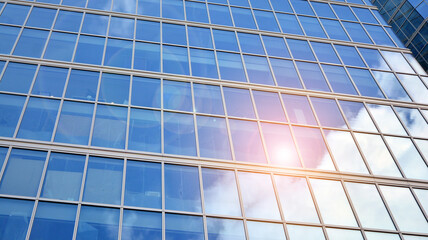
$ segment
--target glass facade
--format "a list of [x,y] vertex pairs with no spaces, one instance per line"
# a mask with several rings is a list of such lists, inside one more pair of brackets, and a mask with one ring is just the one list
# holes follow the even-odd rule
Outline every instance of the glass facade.
[[70,0],[0,1],[0,239],[223,239],[304,240],[308,239],[353,240],[399,239],[404,240],[428,240],[428,75],[413,57],[375,7],[366,0],[329,1],[319,0]]

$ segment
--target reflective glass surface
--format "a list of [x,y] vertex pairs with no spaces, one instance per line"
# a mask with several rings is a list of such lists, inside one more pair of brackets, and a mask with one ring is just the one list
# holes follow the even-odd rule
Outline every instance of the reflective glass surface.
[[33,208],[34,203],[33,201],[21,200],[14,199],[0,198],[0,237],[5,239],[9,239],[24,240],[26,237],[27,228],[29,224]]

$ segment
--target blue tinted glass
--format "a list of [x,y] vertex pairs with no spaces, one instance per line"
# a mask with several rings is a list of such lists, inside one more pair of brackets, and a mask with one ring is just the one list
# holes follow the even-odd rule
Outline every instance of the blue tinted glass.
[[9,157],[2,179],[0,186],[0,194],[6,194],[28,196],[35,197],[37,193],[42,172],[46,157],[46,152],[18,149],[13,149]]
[[276,81],[279,86],[288,87],[298,88],[302,88],[302,85],[298,76],[294,65],[292,61],[279,59],[270,58],[270,60],[274,75],[275,75]]
[[129,94],[130,80],[130,76],[125,75],[111,74],[107,73],[103,73],[101,80],[100,88],[99,92],[98,101],[103,102],[122,104],[128,104]]
[[218,78],[217,68],[214,53],[214,51],[203,50],[197,49],[190,49],[191,66],[192,70],[192,75],[194,76],[212,78]]
[[163,107],[167,109],[186,111],[193,111],[192,102],[191,87],[190,83],[183,82],[169,81],[165,80],[163,83]]
[[278,19],[280,25],[282,29],[282,32],[287,33],[294,34],[303,35],[303,32],[299,24],[295,15],[287,14],[283,14],[277,13],[276,15]]
[[246,78],[245,73],[242,62],[241,55],[239,54],[221,52],[217,52],[217,56],[219,64],[219,68],[221,77],[221,79],[228,80],[244,82],[246,82]]
[[242,220],[241,220],[214,218],[209,217],[206,221],[207,221],[207,225],[208,237],[210,239],[229,239],[240,240],[246,239],[245,236],[244,226]]
[[153,152],[161,152],[161,115],[159,111],[148,110],[142,109],[137,109],[131,108],[130,121],[129,126],[128,149],[135,150]]
[[377,26],[364,24],[364,26],[372,38],[375,43],[375,44],[391,46],[395,46],[391,39],[390,38],[381,26]]
[[165,214],[165,231],[166,239],[170,240],[179,239],[204,240],[204,230],[203,221],[202,217],[196,216],[185,215],[171,214]]
[[377,71],[373,71],[373,74],[375,77],[380,86],[388,98],[397,100],[406,101],[411,101],[409,97],[396,77],[393,73],[381,72]]
[[23,25],[28,13],[30,9],[30,7],[28,6],[11,4],[7,4],[0,16],[0,23],[14,24],[17,25]]
[[88,163],[85,181],[85,184],[83,196],[83,201],[103,203],[112,204],[120,204],[121,200],[122,184],[122,180],[123,162],[122,160],[106,158],[96,157],[90,157]]
[[349,94],[358,95],[349,77],[346,73],[343,67],[338,66],[326,65],[322,65],[322,67],[327,78],[334,92]]
[[81,184],[85,162],[86,157],[81,155],[77,155],[57,153],[52,153],[50,156],[49,163],[45,177],[42,190],[41,197],[59,199],[63,200],[76,201],[79,199]]
[[60,0],[37,0],[37,2],[41,2],[55,4],[59,4],[60,2]]
[[188,21],[193,21],[207,23],[209,22],[208,19],[207,9],[206,4],[202,3],[201,3],[186,1],[186,17]]
[[54,19],[56,15],[56,10],[54,9],[42,8],[34,7],[32,10],[30,15],[26,23],[27,26],[46,28],[50,29],[52,25]]
[[261,44],[260,36],[255,34],[242,33],[238,33],[238,38],[241,46],[241,50],[244,52],[249,53],[260,54],[264,55],[265,53],[263,49],[262,42]]
[[155,71],[160,72],[160,45],[158,44],[135,42],[134,66],[134,69],[138,69],[151,71]]
[[133,43],[132,41],[128,41],[116,39],[108,39],[107,44],[106,50],[105,54],[104,65],[109,66],[125,68],[130,68],[131,66],[132,54]]
[[297,14],[314,15],[314,14],[308,2],[309,1],[303,0],[292,0],[290,1],[293,6],[295,11]]
[[269,85],[274,85],[274,83],[272,75],[266,58],[264,57],[252,56],[248,55],[244,55],[244,59],[246,67],[249,80],[252,83],[264,84]]
[[213,48],[212,40],[211,36],[211,32],[209,28],[205,28],[195,27],[188,26],[188,28],[189,46],[192,46],[206,48]]
[[229,0],[229,3],[232,5],[234,5],[246,7],[250,7],[249,2],[248,4],[248,0]]
[[[185,211],[196,212],[201,212],[201,196],[199,182],[199,176],[197,167],[184,166],[165,164],[164,168],[165,194],[165,208],[171,210]],[[167,224],[167,232],[168,230],[168,222]]]
[[30,98],[29,102],[26,109],[24,116],[22,120],[18,134],[19,138],[33,139],[37,140],[50,141],[55,122],[60,101],[56,100],[36,98]]
[[104,47],[105,42],[105,38],[97,37],[90,36],[80,35],[75,55],[74,60],[76,62],[92,64],[96,64],[100,65],[101,64]]
[[231,160],[231,154],[227,128],[225,119],[221,118],[201,116],[197,116],[197,120],[198,136],[200,153],[201,157],[215,158]]
[[336,16],[333,12],[328,3],[318,2],[311,2],[311,4],[318,16],[322,17],[335,18],[336,18]]
[[[388,27],[385,28],[385,29],[388,33],[391,38],[395,41],[395,43],[397,46],[402,48],[405,47],[404,45],[400,39],[398,39],[397,35],[393,32],[392,28]],[[384,21],[383,17],[381,21]],[[385,25],[387,25],[386,23]]]
[[365,65],[362,60],[357,51],[354,47],[350,46],[339,45],[335,45],[335,47],[344,64],[347,65],[363,67],[365,67]]
[[261,119],[268,120],[285,122],[286,121],[283,109],[279,97],[277,93],[257,91],[253,91],[253,94],[258,114],[258,117]]
[[100,0],[88,0],[87,8],[91,8],[96,9],[105,10],[109,11],[111,8],[111,6],[112,0],[98,1]]
[[168,73],[180,74],[185,75],[189,75],[189,68],[188,57],[187,48],[171,46],[168,46],[164,45],[162,51],[163,49],[163,72]]
[[301,23],[304,30],[307,36],[309,36],[325,38],[327,37],[324,32],[319,22],[316,18],[309,17],[299,16],[300,23]]
[[[351,128],[356,130],[365,131],[377,132],[376,128],[373,123],[363,103],[357,102],[344,101],[340,101],[340,105],[342,109],[345,116],[346,117]],[[375,153],[373,156],[377,156]],[[376,138],[377,136],[372,135]],[[382,165],[381,168],[383,168]]]
[[353,10],[355,14],[356,14],[360,21],[369,23],[378,24],[379,24],[378,22],[369,9],[354,7],[352,7]]
[[0,238],[4,239],[25,240],[28,226],[31,216],[34,202],[32,201],[0,198]]
[[88,143],[93,113],[93,105],[91,104],[65,101],[63,104],[58,124],[54,141],[67,143],[87,145]]
[[301,40],[291,39],[287,39],[288,44],[290,48],[290,50],[294,58],[300,59],[309,60],[315,61],[315,58],[313,54],[307,41]]
[[33,29],[24,29],[20,37],[13,54],[15,55],[19,55],[29,57],[40,58],[44,48],[49,32],[50,31],[45,31]]
[[160,15],[160,0],[137,0],[137,14],[141,15],[145,15],[159,17]]
[[160,213],[129,210],[124,210],[123,216],[122,233],[122,239],[136,239],[145,238],[153,240],[162,240],[162,214]]
[[274,15],[273,16],[273,12],[261,11],[254,10],[254,14],[260,30],[279,32],[280,32],[279,28]]
[[63,0],[62,3],[62,5],[72,6],[81,7],[85,7],[86,5],[87,0]]
[[217,5],[209,4],[209,10],[211,22],[212,24],[216,24],[229,26],[233,26],[233,25],[230,13],[229,8],[226,6]]
[[350,40],[347,35],[345,31],[339,21],[327,19],[320,19],[323,26],[330,38],[333,39],[348,41]]
[[77,209],[77,205],[64,204],[56,203],[40,202],[37,207],[37,210],[32,227],[30,239],[36,239],[55,240],[60,238],[65,239],[72,239],[73,235],[75,218]]
[[253,16],[250,9],[239,8],[231,7],[231,9],[235,25],[237,27],[247,28],[256,29],[256,26],[254,21]]
[[62,97],[64,87],[69,69],[44,66],[41,66],[39,70],[34,84],[32,90],[32,94],[43,95],[47,96]]
[[385,98],[384,97],[375,81],[369,71],[364,69],[360,69],[348,68],[348,71],[351,76],[361,95],[366,96],[372,97]]
[[320,62],[326,62],[339,64],[341,63],[331,44],[327,43],[315,42],[311,42],[312,47],[317,57]]
[[333,4],[331,5],[334,10],[339,18],[343,20],[358,21],[354,15],[349,7],[348,6]]
[[70,75],[67,86],[67,90],[65,96],[66,98],[70,98],[95,101],[95,99],[98,85],[99,73],[97,72],[84,71],[72,69]]
[[134,19],[123,18],[115,17],[111,17],[109,29],[109,36],[125,38],[131,38],[131,40],[134,36]]
[[329,92],[330,90],[322,73],[318,65],[313,63],[300,62],[296,62],[297,67],[299,71],[303,81],[304,82],[307,89],[323,91],[327,91]]
[[235,157],[235,160],[239,161],[259,163],[266,163],[266,160],[262,144],[258,127],[257,122],[229,119],[230,127]]
[[262,36],[263,41],[268,55],[271,56],[276,56],[281,57],[290,58],[290,53],[289,55],[288,49],[283,38],[267,36]]
[[[8,137],[12,137],[14,133],[17,124],[25,101],[25,97],[4,94],[0,94],[0,123],[1,121],[0,130],[0,136]],[[0,166],[1,169],[1,163]]]
[[271,8],[268,0],[250,0],[251,6],[253,8],[257,8],[262,9],[271,10]]
[[278,0],[270,0],[271,4],[275,11],[279,11],[293,13],[293,10],[292,10],[290,5],[288,1]]
[[183,45],[187,45],[186,34],[186,30],[184,25],[180,25],[164,23],[162,25],[162,35],[163,43],[167,43]]
[[74,50],[77,37],[77,35],[73,34],[64,33],[56,32],[52,32],[51,36],[50,37],[49,42],[44,55],[44,58],[49,59],[67,61],[71,61]]
[[160,108],[161,100],[161,82],[159,79],[155,79],[138,77],[134,76],[132,86],[132,97],[131,104],[140,106]]
[[110,240],[114,240],[118,239],[119,221],[119,217],[120,213],[119,209],[107,208],[96,207],[90,206],[82,206],[81,208],[76,239],[81,240],[90,240],[97,239]]
[[352,39],[352,40],[356,42],[360,42],[365,43],[372,44],[372,42],[362,27],[359,23],[343,22],[342,22],[345,28]]
[[119,107],[115,106],[99,105],[98,104],[91,145],[96,146],[116,148],[120,148],[123,149],[125,146],[126,126],[127,118],[127,108]]
[[20,30],[21,29],[17,27],[5,26],[0,25],[0,39],[1,37],[2,41],[0,41],[0,53],[4,54],[8,54],[10,53],[18,35]]
[[230,31],[217,30],[215,29],[214,28],[213,33],[215,45],[217,49],[233,51],[239,51],[235,33]]
[[224,89],[223,87],[225,101],[226,103],[227,112],[229,116],[241,117],[250,118],[255,118],[255,114],[253,108],[252,100],[251,99],[250,93],[247,89],[229,88],[225,87]]
[[77,12],[66,11],[60,10],[57,17],[55,24],[54,29],[66,31],[77,32],[79,32],[80,27],[82,19],[83,13]]
[[292,123],[297,123],[313,125],[317,125],[315,118],[307,98],[303,96],[293,95],[282,95],[283,99],[288,115],[289,118]]
[[345,122],[335,101],[335,100],[331,99],[315,98],[312,97],[311,100],[321,125],[323,126],[332,127],[343,128],[347,128]]
[[177,19],[184,20],[184,14],[183,1],[181,0],[162,0],[162,17],[167,18]]
[[194,156],[196,155],[196,149],[195,130],[193,116],[188,114],[164,112],[164,152],[170,154],[174,154]]
[[132,14],[136,12],[136,1],[134,0],[126,0],[122,1],[113,1],[112,11],[119,12],[127,13],[131,13]]
[[82,33],[86,33],[100,35],[106,35],[109,17],[107,16],[86,13],[85,16],[83,23],[82,29]]
[[151,41],[160,42],[160,23],[158,22],[147,21],[141,20],[137,20],[136,27],[136,34],[135,38],[141,40]]
[[6,91],[22,93],[26,93],[28,92],[34,76],[36,69],[36,65],[25,64],[10,62],[7,67],[0,82],[0,91]]
[[381,55],[378,50],[374,49],[360,48],[358,48],[361,54],[365,60],[367,64],[370,68],[373,68],[383,70],[389,70],[390,72],[390,69],[385,61]]
[[193,88],[195,105],[195,111],[199,113],[206,113],[213,114],[224,115],[224,112],[221,92],[220,87],[216,86],[209,85],[203,84],[193,84]]
[[4,147],[1,147],[0,150],[0,168],[1,168],[4,162],[6,155],[8,151],[8,148]]
[[141,207],[154,208],[161,208],[162,191],[161,186],[161,164],[156,163],[133,161],[127,161],[126,168],[126,174],[124,203],[125,205]]

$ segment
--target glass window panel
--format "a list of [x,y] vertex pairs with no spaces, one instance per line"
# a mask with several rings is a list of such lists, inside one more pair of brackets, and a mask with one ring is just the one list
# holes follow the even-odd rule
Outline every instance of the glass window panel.
[[[126,205],[139,207],[156,208],[160,209],[161,207],[162,190],[161,189],[161,164],[155,163],[135,161],[127,161],[126,166],[126,174],[124,200],[124,204]],[[138,224],[134,221],[130,221],[133,219],[128,219],[128,224]]]
[[129,94],[130,77],[125,75],[119,75],[115,74],[103,73],[101,80],[100,88],[99,92],[98,101],[103,102],[123,104],[128,104]]
[[326,224],[330,224],[350,226],[358,226],[354,216],[340,181],[335,181],[314,179],[310,179],[310,182],[313,188],[314,193],[324,221]]
[[196,148],[195,131],[193,115],[177,113],[164,112],[164,152],[168,154],[176,154],[183,155],[196,156]]
[[380,186],[382,192],[396,222],[401,231],[405,231],[423,233],[428,233],[428,224],[416,202],[408,188],[404,188],[385,186]]
[[[1,121],[0,130],[0,136],[8,137],[12,137],[15,131],[16,126],[21,115],[22,109],[25,102],[25,97],[21,96],[17,96],[4,94],[0,94],[0,123]],[[0,168],[1,170],[1,163]]]
[[87,8],[91,8],[96,9],[109,11],[111,8],[111,6],[112,0],[101,1],[93,0],[88,0]]
[[249,91],[245,89],[231,88],[224,87],[223,89],[228,115],[237,117],[254,118],[255,118],[255,115],[251,98],[250,93]]
[[234,32],[228,31],[218,30],[214,29],[213,31],[213,35],[216,48],[218,49],[232,51],[239,51],[238,42],[237,44],[236,36]]
[[2,23],[18,25],[23,25],[30,9],[30,6],[11,4],[8,3],[5,7],[3,11],[0,16],[0,22]]
[[128,38],[134,38],[134,23],[135,23],[134,19],[123,18],[117,17],[111,17],[110,21],[109,32],[109,36],[115,37]]
[[315,58],[313,54],[307,41],[301,40],[291,39],[287,39],[288,44],[290,48],[290,50],[294,58],[306,60],[315,61]]
[[131,101],[132,105],[135,105],[147,107],[160,108],[161,100],[161,83],[160,79],[156,79],[139,77],[133,76],[132,85],[132,99]]
[[243,223],[241,220],[226,219],[214,218],[209,218],[211,217],[207,218],[207,225],[208,237],[211,239],[235,239],[233,240],[246,239],[245,235]]
[[270,56],[275,56],[287,58],[291,58],[290,53],[289,55],[288,49],[283,38],[268,36],[262,36],[263,41],[265,45],[267,53]]
[[268,0],[250,0],[250,1],[252,8],[257,8],[262,9],[271,10],[271,8]]
[[369,9],[362,8],[356,7],[352,7],[352,9],[359,19],[360,21],[368,23],[379,24],[378,22]]
[[131,108],[129,128],[128,145],[128,149],[134,150],[153,152],[161,153],[161,115],[160,111],[156,111],[143,109],[139,109]]
[[104,64],[106,66],[118,67],[123,68],[131,68],[132,54],[133,43],[132,41],[128,41],[116,39],[108,39],[105,53]]
[[236,184],[235,175],[233,171],[220,170],[216,169],[202,168],[202,175],[204,195],[205,211],[209,214],[216,214],[237,216],[241,216],[241,212],[237,188]]
[[365,65],[362,60],[357,51],[354,47],[350,46],[339,45],[335,45],[335,47],[339,54],[344,64],[347,65],[363,67],[365,67]]
[[29,224],[33,209],[33,201],[22,200],[12,199],[0,198],[0,238],[5,239],[24,240],[26,237],[27,229]]
[[137,0],[137,14],[141,15],[145,15],[159,17],[160,15],[160,0]]
[[39,202],[32,227],[31,232],[30,239],[43,239],[47,240],[64,239],[72,239],[73,235],[75,218],[77,209],[77,205],[54,203],[43,202]]
[[230,4],[233,5],[241,6],[246,7],[250,7],[250,6],[247,0],[229,0]]
[[92,202],[111,204],[119,205],[121,201],[122,183],[123,160],[107,158],[95,157],[90,157],[88,163],[86,175],[84,191],[83,196],[83,201]]
[[27,196],[35,197],[37,193],[45,162],[47,152],[29,150],[17,149],[13,149],[10,154],[7,164],[5,168],[0,186],[0,193],[5,194]]
[[368,108],[378,125],[379,129],[384,133],[392,134],[407,135],[406,132],[397,117],[394,113],[390,106],[381,105],[369,104],[368,103]]
[[259,35],[254,34],[242,33],[238,33],[238,37],[240,44],[242,52],[258,54],[264,55],[265,54],[260,37]]
[[364,24],[364,26],[372,38],[375,43],[376,44],[381,45],[385,45],[395,47],[395,45],[391,39],[387,34],[384,29],[380,26],[379,26]]
[[119,209],[109,208],[105,208],[89,206],[81,206],[80,214],[76,239],[81,240],[99,239],[108,240],[114,240],[118,238],[119,222],[119,217],[120,213]]
[[413,69],[411,67],[404,57],[399,52],[383,51],[382,52],[383,56],[384,55],[392,69],[393,70],[397,72],[412,73],[414,73]]
[[75,102],[68,101],[64,101],[62,108],[61,113],[56,131],[55,138],[54,142],[61,142],[66,143],[87,145],[88,143],[92,121],[93,111],[94,108],[92,104]]
[[101,15],[86,13],[85,16],[82,27],[81,31],[82,33],[86,33],[106,36],[109,17]]
[[279,32],[280,32],[279,28],[274,15],[273,12],[263,11],[254,10],[254,14],[260,30]]
[[42,54],[49,32],[49,31],[38,30],[34,29],[24,29],[16,46],[13,54],[23,56],[36,58],[40,58]]
[[339,101],[339,102],[344,114],[346,117],[351,128],[355,130],[377,132],[377,130],[366,109],[365,108],[363,103],[347,101]]
[[54,9],[45,8],[33,7],[33,8],[29,17],[26,23],[27,26],[43,28],[47,28],[50,29],[53,23],[57,11]]
[[160,72],[160,70],[161,48],[159,44],[155,44],[139,42],[135,42],[134,57],[134,64],[133,68],[136,69],[152,71]]
[[397,112],[401,120],[407,128],[411,135],[416,136],[423,137],[428,135],[428,125],[419,111],[416,109],[411,108],[395,107],[395,109]]
[[419,200],[420,203],[424,209],[428,209],[428,191],[425,189],[413,189],[416,195]]
[[72,69],[70,75],[67,86],[65,97],[70,98],[86,100],[94,101],[95,99],[98,85],[99,73],[97,72],[84,71]]
[[417,73],[421,75],[425,75],[427,74],[420,64],[417,61],[413,56],[412,54],[407,53],[403,53],[406,58],[410,64],[416,72]]
[[136,25],[136,34],[135,38],[141,40],[149,41],[160,42],[160,24],[159,22],[155,22],[142,20],[137,20]]
[[224,115],[224,110],[222,98],[221,91],[219,86],[215,86],[202,84],[193,84],[193,88],[195,105],[195,111],[199,113],[206,113],[211,114]]
[[301,178],[275,175],[275,180],[280,200],[284,215],[284,219],[287,221],[306,222],[315,223],[319,223],[319,221],[315,206],[309,189],[305,178]]
[[71,61],[74,52],[76,40],[77,40],[77,35],[73,34],[56,32],[52,32],[44,56],[44,58],[49,59],[64,61]]
[[136,1],[134,0],[126,0],[122,1],[113,1],[112,11],[127,13],[135,13],[136,9]]
[[325,240],[325,239],[322,228],[318,227],[305,226],[295,225],[287,225],[288,233],[290,237],[290,240],[310,239],[317,240]]
[[414,140],[416,143],[417,147],[418,147],[421,154],[421,155],[425,156],[425,159],[428,158],[428,142],[427,140],[423,140],[415,139]]
[[277,13],[276,15],[279,23],[281,27],[282,31],[282,32],[292,34],[303,35],[303,32],[299,23],[295,15]]
[[285,122],[286,121],[284,113],[279,97],[277,93],[257,91],[253,91],[254,98],[256,105],[259,118],[262,119],[268,120]]
[[154,240],[162,240],[162,217],[161,213],[149,212],[138,211],[132,210],[124,210],[123,217],[122,232],[122,236],[121,234],[122,239],[133,239],[146,238]]
[[127,118],[127,108],[122,107],[102,105],[97,105],[97,111],[94,126],[91,145],[94,146],[117,148],[123,149],[125,146],[126,126]]
[[206,4],[202,3],[186,1],[186,5],[185,3],[186,9],[186,17],[188,21],[193,21],[205,23],[208,23],[209,21],[208,19],[207,8]]
[[170,81],[164,80],[163,83],[163,107],[167,109],[177,110],[184,111],[193,111],[192,102],[191,86],[190,83],[174,81]]
[[56,19],[54,29],[59,30],[74,32],[79,32],[83,15],[84,14],[80,12],[76,12],[60,10]]
[[233,26],[233,25],[229,9],[227,6],[217,5],[212,4],[208,4],[209,11],[210,15],[211,23],[214,24],[224,25],[229,26]]
[[91,64],[95,64],[100,65],[102,61],[103,52],[104,50],[105,38],[97,37],[90,36],[80,35],[75,55],[74,60],[76,62]]
[[188,57],[187,48],[171,46],[165,46],[164,44],[163,49],[163,71],[166,73],[172,73],[176,74],[189,75],[189,70]]
[[348,36],[339,21],[327,19],[320,19],[321,22],[324,27],[325,30],[331,39],[334,39],[348,41],[350,40]]
[[352,230],[336,229],[332,228],[328,228],[326,229],[330,240],[338,240],[342,239],[355,240],[364,240],[360,231]]
[[380,98],[384,98],[384,97],[378,86],[369,71],[365,69],[347,68],[350,75],[362,96],[375,97]]
[[324,65],[323,63],[322,67],[326,76],[329,81],[332,88],[335,92],[348,94],[357,95],[358,95],[353,85],[351,80],[347,74],[343,67],[336,66],[330,65]]
[[2,168],[6,155],[8,151],[8,148],[4,147],[1,147],[0,150],[0,168]]
[[186,29],[184,25],[180,25],[164,23],[162,25],[162,37],[163,43],[177,44],[182,45],[187,45],[186,30]]
[[184,20],[184,14],[183,1],[179,0],[162,0],[162,17],[167,18],[177,19]]
[[317,18],[309,17],[299,16],[300,23],[301,23],[304,30],[307,36],[309,36],[325,38],[327,37],[324,32]]
[[269,85],[274,85],[274,83],[272,75],[266,58],[257,56],[244,55],[244,59],[246,67],[249,80],[252,83],[262,84]]
[[335,52],[331,44],[318,42],[311,42],[312,47],[319,61],[324,62],[340,64],[340,61]]
[[323,17],[332,18],[336,18],[336,16],[332,10],[329,4],[328,3],[318,2],[312,2],[311,0],[311,4],[318,16]]
[[407,240],[426,240],[428,239],[427,237],[419,236],[408,235],[404,235],[404,239]]
[[243,82],[247,82],[246,78],[245,73],[243,66],[242,60],[240,54],[229,53],[223,52],[217,52],[217,56],[219,67],[221,78],[221,79],[228,80]]
[[293,13],[293,11],[291,7],[289,2],[288,1],[276,0],[270,0],[271,3],[274,10],[276,11],[280,11],[284,12]]
[[276,81],[279,86],[297,88],[303,88],[303,87],[297,74],[296,69],[292,61],[288,60],[269,58],[272,68],[274,76],[275,74]]
[[347,128],[346,124],[335,101],[332,99],[315,98],[311,98],[312,103],[314,107],[315,111],[322,126],[334,127],[341,128]]
[[213,48],[211,33],[211,31],[209,28],[205,28],[195,27],[188,26],[187,28],[188,32],[189,44],[191,46],[206,48]]
[[390,69],[381,55],[378,50],[374,49],[360,48],[358,48],[359,50],[366,62],[369,67],[372,68],[389,71]]
[[331,5],[334,10],[339,18],[343,20],[356,21],[358,21],[356,17],[354,15],[351,10],[348,6],[342,5],[333,4]]
[[327,84],[326,80],[323,75],[318,65],[314,63],[300,62],[296,62],[297,68],[298,68],[303,81],[305,84],[306,88],[312,90],[325,91],[330,92],[329,86]]
[[384,91],[388,98],[396,100],[407,101],[411,101],[411,100],[402,86],[396,77],[393,73],[376,71],[373,71],[373,74],[377,80],[383,91]]
[[428,91],[427,87],[425,87],[422,81],[416,76],[406,75],[402,74],[398,74],[398,77],[414,101],[424,103],[428,103]]
[[244,207],[247,217],[261,218],[268,219],[280,219],[280,217],[273,187],[271,180],[270,175],[264,174],[260,174],[245,172],[240,172],[238,173]]
[[18,35],[20,31],[20,28],[16,27],[6,26],[0,25],[0,37],[2,40],[0,43],[0,53],[4,54],[8,54],[10,53]]
[[304,0],[292,0],[290,1],[293,6],[295,11],[297,14],[314,15],[314,13],[311,8],[308,1]]
[[204,240],[204,226],[202,217],[196,216],[185,215],[171,214],[165,214],[165,235],[167,240],[181,239]]
[[335,169],[325,143],[321,134],[320,130],[316,128],[298,127],[292,127],[294,132],[300,153],[306,168],[322,169],[327,170],[333,170]]
[[308,99],[304,96],[292,95],[287,95],[283,94],[282,96],[290,121],[294,123],[308,124],[311,125],[317,125],[316,121],[310,106],[309,103]]
[[365,231],[365,233],[367,240],[381,240],[385,239],[394,240],[399,240],[401,239],[398,234],[383,233],[377,232],[369,232]]
[[256,122],[245,121],[235,120],[230,120],[230,125],[235,157],[237,161],[253,162],[258,163],[266,163],[266,161],[259,132],[258,127]]
[[70,6],[81,7],[82,7],[82,8],[86,6],[86,4],[87,0],[63,0],[62,3],[62,5]]
[[256,29],[256,27],[251,10],[249,9],[241,8],[231,7],[231,11],[233,16],[234,22],[236,27],[245,28]]
[[62,97],[64,87],[68,73],[68,69],[64,68],[60,68],[44,66],[40,66],[36,79],[31,92],[33,94],[48,96],[55,97]]
[[203,116],[197,116],[197,120],[198,136],[200,152],[201,157],[215,158],[231,160],[230,144],[227,131],[226,122],[224,118],[211,117]]
[[[165,205],[166,209],[173,210],[184,211],[197,212],[201,212],[201,198],[199,182],[199,176],[197,167],[184,166],[165,164],[164,168],[165,182]],[[167,225],[167,233],[168,231],[168,223]]]
[[214,53],[214,51],[203,50],[199,49],[195,49],[191,48],[190,50],[190,54],[192,71],[192,75],[194,76],[210,78],[218,78],[217,68]]

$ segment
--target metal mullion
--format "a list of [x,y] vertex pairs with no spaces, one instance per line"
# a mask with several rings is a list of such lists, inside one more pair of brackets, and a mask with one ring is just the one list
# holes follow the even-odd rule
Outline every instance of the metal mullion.
[[161,188],[162,194],[161,192],[162,216],[162,239],[165,239],[166,231],[166,226],[165,221],[166,223],[165,208],[165,168],[165,164],[162,160],[161,165]]
[[[103,51],[101,62],[99,65],[101,67],[105,66],[104,65],[105,57],[107,49],[108,41],[110,38],[109,36],[110,32],[110,28],[111,20],[112,16],[110,15],[108,15],[109,20],[108,18],[107,30],[104,42]],[[112,3],[113,5],[113,0]]]
[[244,231],[245,233],[246,239],[249,239],[249,234],[247,226],[247,222],[244,205],[243,199],[241,191],[241,185],[240,185],[238,173],[239,173],[237,169],[234,169],[235,183],[237,187],[238,196],[240,205],[241,213],[241,214],[243,218]]
[[291,60],[297,75],[302,86],[302,89],[306,90],[306,87],[302,77],[301,76],[301,75],[297,67],[297,65],[294,57],[291,51],[287,41],[287,38],[284,37],[283,40],[284,40],[288,51],[291,58]]
[[91,146],[92,142],[92,139],[95,125],[96,117],[97,110],[98,106],[99,103],[97,102],[99,94],[99,90],[101,85],[101,81],[103,73],[104,72],[99,72],[98,82],[97,87],[97,92],[95,97],[95,101],[93,109],[93,113],[91,123],[89,138],[87,146]]
[[244,71],[244,72],[246,79],[246,83],[250,83],[248,74],[247,69],[247,68],[244,58],[244,54],[241,48],[241,45],[236,31],[233,31],[237,42],[238,48],[242,63]]
[[286,220],[284,215],[280,198],[278,188],[276,184],[275,176],[272,172],[268,175],[270,175],[271,181],[273,185],[274,195],[275,193],[276,200],[278,207],[284,232],[286,239],[290,239],[287,228],[286,227]]
[[246,8],[250,10],[251,14],[251,15],[253,18],[256,28],[256,29],[260,30],[260,28],[259,28],[257,20],[254,13],[254,10],[251,4],[251,1],[248,1],[249,5],[249,8]]
[[3,176],[5,169],[6,171],[6,166],[9,160],[11,154],[12,148],[13,147],[9,146],[6,154],[4,160],[3,164],[1,165],[0,166],[0,181],[2,180],[2,176]]
[[127,163],[127,158],[126,156],[123,160],[123,166],[122,177],[121,196],[120,213],[119,218],[118,235],[118,239],[121,240],[122,236],[123,219],[124,211],[124,202],[125,188]]
[[273,67],[271,66],[270,59],[263,40],[261,35],[259,35],[259,39],[261,40],[262,46],[265,53],[265,55],[263,56],[266,60],[272,77],[274,84],[274,86],[279,86],[277,82],[276,78],[274,74]]
[[161,108],[160,112],[161,116],[161,123],[160,121],[161,127],[161,152],[162,154],[165,153],[165,139],[164,132],[165,134],[164,128],[165,124],[164,123],[164,104],[163,105],[164,99],[164,95],[163,91],[164,87],[163,80],[164,82],[163,78],[159,79],[160,82],[161,80]]
[[321,72],[323,76],[326,83],[330,90],[330,92],[334,92],[332,87],[328,79],[326,73],[325,75],[324,69],[323,69],[319,60],[309,40],[308,45],[312,52],[316,60],[316,63],[320,69]]
[[400,234],[400,238],[403,239],[400,228],[399,228],[398,224],[393,215],[391,209],[390,209],[386,200],[382,192],[378,183],[373,183],[383,203],[394,226],[396,231],[398,231],[398,234]]
[[204,234],[206,240],[208,240],[208,235],[207,222],[207,218],[205,210],[205,204],[204,193],[203,184],[202,169],[200,165],[198,165],[198,171],[199,183],[201,202],[202,212],[203,216]]
[[[25,26],[31,13],[30,11],[29,11],[26,16],[23,24],[21,25],[20,26],[21,29],[20,29],[18,34],[17,35],[16,39],[9,53],[9,55],[13,55],[14,52],[18,43],[20,40],[23,32],[25,28]],[[5,5],[3,9],[6,9],[4,8],[8,5]],[[58,15],[58,10],[57,13]],[[32,11],[32,8],[31,9]]]
[[233,142],[229,120],[227,111],[225,98],[224,95],[223,86],[219,86],[222,100],[224,115],[225,115],[223,119],[225,119],[227,131],[229,141],[229,145],[231,152],[231,159],[234,163],[236,160],[235,153],[234,149]]
[[328,240],[328,236],[325,225],[324,220],[323,220],[321,212],[317,202],[315,194],[313,188],[312,188],[309,176],[306,176],[302,178],[304,178],[311,196],[312,200],[313,203],[319,219],[323,233],[327,240]]
[[[413,187],[411,186],[409,186],[410,191],[418,205],[422,213],[427,221],[428,221],[428,210],[424,208],[421,202],[418,198],[417,194],[414,191]],[[428,191],[427,189],[423,189],[423,190]]]
[[200,150],[199,141],[198,128],[197,117],[195,111],[195,102],[194,95],[193,82],[190,83],[191,87],[192,103],[192,115],[194,123],[195,139],[197,157],[201,157]]
[[79,202],[77,208],[76,216],[75,220],[75,224],[73,234],[73,240],[76,240],[78,227],[79,223],[80,214],[81,210],[82,201],[83,197],[85,184],[86,178],[87,170],[89,159],[89,155],[86,155],[85,160],[84,170],[82,174],[81,186],[79,196]]
[[132,89],[133,83],[134,75],[131,75],[130,78],[130,82],[128,94],[128,99],[127,114],[127,118],[125,138],[125,150],[127,150],[128,149],[129,141],[130,122],[131,108],[132,110],[131,105]]

